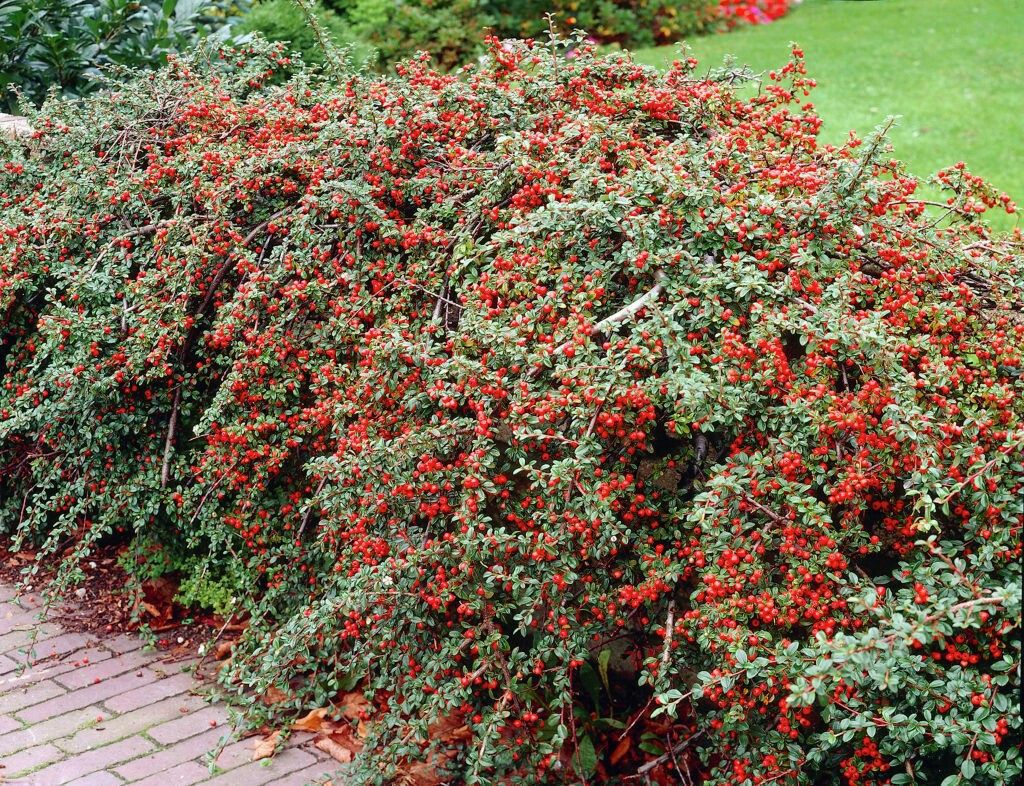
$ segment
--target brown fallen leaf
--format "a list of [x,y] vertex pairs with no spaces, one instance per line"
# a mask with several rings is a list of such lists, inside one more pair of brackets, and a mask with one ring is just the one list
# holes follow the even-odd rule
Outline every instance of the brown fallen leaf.
[[349,719],[360,719],[361,715],[372,710],[373,706],[365,697],[363,694],[357,691],[353,691],[345,694],[336,702],[335,706],[340,714]]
[[450,733],[448,739],[455,741],[466,742],[470,741],[474,736],[468,725],[462,725]]
[[178,582],[170,577],[164,576],[144,581],[141,587],[144,600],[148,603],[165,610],[169,616],[172,611],[179,588]]
[[430,738],[447,742],[465,742],[472,738],[472,733],[465,723],[465,716],[459,712],[441,718],[428,726],[428,734]]
[[284,701],[287,699],[287,695],[281,690],[275,686],[270,686],[263,695],[262,699],[265,704],[269,705],[279,703]]
[[252,761],[260,760],[272,756],[281,737],[281,731],[277,730],[257,742],[253,750]]
[[216,660],[222,660],[228,657],[231,653],[235,645],[235,641],[223,641],[215,648],[214,656]]
[[354,754],[352,750],[336,741],[331,737],[321,737],[314,742],[315,747],[325,752],[333,758],[342,763],[348,763],[352,761]]
[[402,782],[408,786],[441,786],[449,781],[432,762],[417,762],[407,766],[401,770]]
[[353,733],[351,727],[347,726],[343,726],[334,729],[328,735],[336,742],[344,746],[357,753],[363,750],[363,740]]
[[406,762],[401,768],[401,782],[407,786],[440,786],[450,782],[449,777],[443,775],[442,771],[455,755],[454,751],[461,743],[465,743],[472,739],[472,733],[469,726],[465,724],[465,716],[459,712],[443,717],[428,726],[427,733],[431,740],[440,741],[453,750],[443,750],[432,753],[426,761]]
[[622,739],[615,747],[610,756],[610,762],[612,766],[617,765],[620,760],[628,753],[631,747],[631,738],[628,736]]
[[319,708],[311,711],[305,716],[294,722],[292,726],[293,730],[317,733],[321,731],[325,725],[331,724],[329,720],[324,720],[329,710],[328,708]]

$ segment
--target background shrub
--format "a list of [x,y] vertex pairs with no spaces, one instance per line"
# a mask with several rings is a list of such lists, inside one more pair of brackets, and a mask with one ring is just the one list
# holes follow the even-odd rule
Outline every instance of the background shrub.
[[447,70],[470,61],[482,52],[483,38],[488,31],[500,37],[546,38],[550,27],[565,33],[582,29],[595,41],[635,48],[670,42],[743,23],[756,24],[778,18],[790,7],[790,0],[600,0],[585,3],[574,0],[411,0],[330,0],[328,4],[349,24],[356,37],[378,48],[379,65],[389,66],[422,50],[432,53],[435,65]]
[[237,0],[0,0],[0,88],[4,105],[16,113],[17,100],[10,94],[10,87],[17,87],[28,100],[38,104],[50,88],[60,89],[68,96],[82,95],[97,88],[100,69],[106,66],[153,67],[163,64],[167,54],[189,47],[204,36],[217,32],[224,34],[229,13],[240,8]]
[[415,55],[419,51],[430,51],[435,65],[447,70],[467,62],[480,51],[485,33],[485,22],[480,12],[481,0],[416,0],[396,2],[389,0],[355,0],[351,2],[337,0],[334,5],[349,21],[355,32],[361,39],[377,49],[381,64],[388,65]]
[[[153,68],[163,64],[168,54],[183,51],[208,35],[244,43],[249,34],[258,33],[272,41],[284,42],[307,63],[321,65],[325,56],[308,22],[293,0],[264,0],[251,5],[247,0],[0,0],[0,86],[7,109],[18,111],[8,88],[17,86],[30,102],[40,103],[47,90],[59,89],[69,96],[83,95],[98,87],[100,74],[114,66]],[[764,22],[783,14],[789,5],[788,0],[604,0],[583,3],[552,0],[330,0],[326,6],[311,4],[328,37],[336,44],[350,46],[353,59],[386,69],[420,51],[430,51],[435,66],[447,71],[473,60],[483,52],[483,40],[490,31],[504,37],[546,37],[549,13],[557,30],[585,29],[594,40],[636,47],[668,42],[740,23]]]
[[631,47],[649,46],[678,40],[683,37],[710,31],[719,21],[719,0],[599,0],[595,2],[579,2],[575,0],[513,0],[509,2],[491,2],[488,9],[498,34],[504,36],[531,37],[543,36],[547,29],[546,14],[553,14],[555,24],[564,31],[582,29],[601,43],[615,43]]
[[[256,3],[231,29],[236,39],[256,32],[271,42],[283,42],[289,50],[298,54],[304,63],[322,65],[324,61],[324,51],[305,14],[293,0],[264,0]],[[352,46],[351,57],[356,62],[361,62],[372,55],[372,49],[359,41],[358,37],[349,24],[331,9],[316,5],[311,7],[325,32],[338,47]]]
[[[756,92],[743,71],[698,72],[693,60],[659,73],[621,55],[599,58],[576,40],[563,45],[500,44],[463,80],[412,63],[390,78],[359,75],[274,82],[286,59],[263,43],[242,54],[201,53],[84,102],[52,101],[32,122],[39,134],[29,144],[4,142],[0,210],[0,524],[16,546],[38,543],[42,561],[71,543],[67,574],[100,538],[129,544],[128,566],[175,565],[192,597],[225,607],[236,587],[250,629],[222,676],[256,724],[330,706],[363,753],[352,778],[387,783],[433,774],[464,783],[613,781],[642,773],[658,782],[751,783],[1012,783],[1019,775],[1023,380],[1021,238],[991,234],[979,214],[1012,204],[958,165],[937,176],[950,200],[928,215],[913,178],[888,156],[884,133],[820,147],[799,51]],[[338,696],[359,679],[368,699],[355,714]]]

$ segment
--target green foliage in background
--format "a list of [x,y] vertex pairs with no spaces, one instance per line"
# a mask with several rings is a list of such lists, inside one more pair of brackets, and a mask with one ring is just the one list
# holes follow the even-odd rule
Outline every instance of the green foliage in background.
[[544,37],[551,26],[562,32],[582,29],[599,42],[635,46],[649,46],[712,30],[720,23],[718,0],[599,0],[593,3],[572,0],[401,0],[327,0],[327,5],[348,24],[353,35],[377,49],[377,65],[387,67],[422,50],[429,51],[436,66],[449,70],[469,61],[482,50],[483,40],[489,32],[501,37]]
[[719,22],[719,0],[599,0],[592,2],[577,0],[511,0],[507,2],[488,2],[490,17],[503,36],[538,36],[548,27],[544,17],[550,13],[560,29],[582,29],[599,41],[607,43],[615,42],[630,46],[649,46],[676,40],[682,37],[711,31]]
[[[292,0],[263,0],[253,5],[250,11],[237,22],[233,28],[236,39],[240,39],[247,34],[258,33],[270,41],[285,43],[291,51],[298,53],[305,64],[322,65],[324,61],[324,51],[304,13]],[[358,43],[357,37],[351,26],[338,13],[317,4],[313,9],[324,31],[334,44],[341,46],[348,45],[352,47],[352,56],[358,63],[372,54],[369,47]]]
[[203,37],[212,34],[225,35],[228,16],[240,8],[238,0],[0,0],[0,86],[3,90],[2,106],[14,111],[18,105],[9,88],[16,88],[29,101],[39,104],[50,89],[60,89],[67,96],[84,95],[102,83],[98,79],[104,66],[154,67],[165,62],[167,54],[190,47]]
[[479,50],[488,24],[485,13],[485,3],[478,0],[414,0],[410,2],[395,2],[391,0],[334,0],[332,4],[352,26],[359,38],[377,49],[380,64],[388,65],[409,57],[422,50],[430,51],[436,65],[448,70],[466,62]]

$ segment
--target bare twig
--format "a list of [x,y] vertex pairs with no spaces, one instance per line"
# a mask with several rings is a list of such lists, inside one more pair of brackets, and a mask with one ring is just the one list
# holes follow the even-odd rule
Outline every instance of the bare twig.
[[850,196],[859,181],[865,170],[872,161],[888,132],[896,122],[895,117],[889,117],[884,127],[877,132],[871,146],[862,158],[860,164],[843,196],[846,197]]
[[178,422],[182,393],[182,388],[180,384],[176,387],[174,398],[172,404],[171,413],[165,441],[161,473],[161,487],[166,488],[168,484],[170,475],[170,466]]
[[194,673],[198,675],[199,669],[201,668],[210,652],[212,650],[235,617],[235,612],[232,612],[228,617],[213,639],[207,643],[203,654],[200,660],[196,665]]
[[[664,285],[665,275],[663,271],[659,269],[654,273],[655,285],[636,300],[609,316],[600,321],[588,330],[588,335],[592,335],[620,322],[627,320],[657,298],[661,293]],[[556,347],[552,354],[562,353],[575,342],[571,339]]]
[[643,776],[647,773],[689,747],[705,734],[704,730],[700,730],[680,742],[670,747],[669,751],[641,766],[637,771],[638,775]]
[[[211,303],[220,284],[226,274],[234,266],[229,259],[223,263],[217,270],[204,298],[196,312],[196,317],[203,315]],[[242,241],[241,245],[246,246],[262,231],[268,227],[270,223],[281,217],[291,209],[289,208],[282,208],[250,231]],[[266,247],[265,243],[264,252]]]
[[[313,510],[312,499],[311,503],[304,514],[297,533],[297,537],[301,538],[311,518]],[[314,500],[321,492],[327,481],[327,475],[321,479],[313,495]]]
[[673,641],[675,617],[675,600],[673,597],[669,603],[665,626],[666,632],[661,658],[661,664],[662,674],[667,666],[669,659],[672,641]]

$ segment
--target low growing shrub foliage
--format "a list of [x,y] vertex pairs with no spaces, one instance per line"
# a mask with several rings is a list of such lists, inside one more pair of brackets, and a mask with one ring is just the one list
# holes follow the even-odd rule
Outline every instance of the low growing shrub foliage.
[[1021,235],[993,236],[980,213],[1014,206],[958,165],[939,174],[950,200],[933,211],[915,196],[916,181],[890,159],[883,131],[836,148],[821,145],[800,52],[753,91],[743,70],[700,71],[685,58],[665,73],[560,41],[493,43],[482,65],[451,76],[408,62],[393,76],[299,74],[282,83],[280,49],[188,55],[114,92],[44,106],[30,141],[5,142],[0,189],[0,526],[17,546],[36,544],[43,558],[72,546],[65,574],[102,538],[127,543],[133,564],[178,570],[189,594],[250,620],[222,679],[255,721],[284,722],[360,683],[370,701],[355,778],[384,784],[427,773],[461,783],[620,781],[827,784],[1004,784],[1020,775],[1020,564],[1024,441]]

